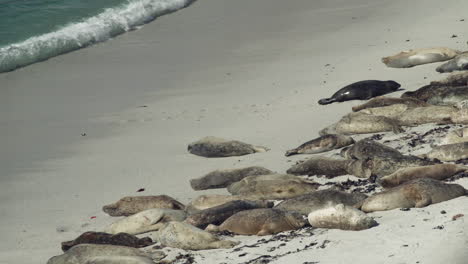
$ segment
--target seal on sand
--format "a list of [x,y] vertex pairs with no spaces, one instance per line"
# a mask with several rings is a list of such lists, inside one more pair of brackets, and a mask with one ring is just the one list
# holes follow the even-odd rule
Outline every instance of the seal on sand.
[[413,49],[406,51],[404,51],[392,56],[382,58],[382,62],[387,65],[385,66],[396,68],[407,68],[419,65],[424,64],[443,61],[449,60],[453,58],[460,53],[459,51],[444,47],[437,47],[435,48],[431,48]]
[[249,176],[238,182],[231,184],[227,189],[231,194],[238,195],[252,196],[258,198],[255,200],[262,199],[283,199],[292,197],[309,192],[312,192],[316,190],[320,184],[310,180],[306,180],[293,175],[281,174],[272,174],[270,175]]
[[160,195],[158,196],[131,196],[125,197],[121,199],[115,203],[103,206],[103,211],[112,216],[127,216],[149,209],[158,208],[169,209],[182,210],[186,207],[183,204],[170,197],[166,195]]
[[364,194],[360,193],[348,193],[330,189],[320,190],[315,192],[302,195],[288,199],[282,202],[273,208],[281,209],[287,211],[294,211],[306,215],[317,210],[332,206],[339,204],[343,204],[349,206],[357,208],[361,208],[362,202],[368,197]]
[[456,57],[445,63],[436,68],[436,71],[440,73],[444,73],[448,72],[459,71],[468,70],[468,52],[464,52],[460,54],[456,56]]
[[79,244],[105,244],[123,246],[132,247],[136,248],[145,247],[153,244],[152,240],[148,237],[142,238],[141,239],[133,235],[125,233],[111,234],[100,232],[90,232],[92,231],[84,233],[75,239],[70,241],[62,242],[62,249],[64,252],[75,246]]
[[428,153],[421,156],[427,158],[432,159],[437,159],[443,161],[454,161],[468,158],[468,142],[461,142],[463,143],[459,143],[444,145],[436,146]]
[[149,233],[150,237],[162,244],[162,245],[170,247],[188,250],[201,250],[208,249],[227,248],[231,248],[239,244],[239,242],[226,240],[221,239],[215,235],[195,227],[189,224],[180,222],[168,222],[158,231]]
[[195,179],[191,179],[190,182],[192,189],[197,190],[202,190],[220,188],[224,188],[235,182],[239,181],[248,176],[257,175],[263,175],[272,174],[273,172],[263,167],[253,166],[254,167],[249,167],[237,169],[217,170],[209,173],[202,177]]
[[186,207],[186,211],[190,214],[192,214],[198,211],[210,208],[224,204],[231,201],[240,200],[256,200],[252,198],[254,197],[250,197],[238,195],[226,195],[213,194],[209,195],[201,195],[192,200]]
[[207,225],[212,224],[218,225],[234,214],[241,211],[254,209],[259,208],[270,208],[273,206],[273,202],[263,201],[236,200],[214,207],[197,212],[190,215],[184,222],[190,224],[199,228],[205,228]]
[[210,137],[205,137],[198,141],[189,144],[188,149],[189,152],[195,155],[206,157],[221,157],[240,156],[254,153],[259,152],[265,152],[269,150],[268,148],[260,146],[255,146],[238,141],[232,140],[228,140],[220,138],[209,136]]
[[447,184],[440,181],[428,178],[421,178],[407,182],[401,185],[373,195],[365,200],[361,208],[362,211],[367,212],[390,210],[398,208],[403,208],[422,207],[456,198],[467,194],[467,191],[461,185],[455,184]]
[[384,188],[394,187],[408,181],[419,178],[430,178],[438,180],[442,180],[450,177],[460,172],[466,171],[468,168],[463,166],[452,164],[435,164],[435,165],[412,167],[402,168],[389,175],[383,177],[377,180]]
[[400,88],[400,84],[394,81],[365,80],[353,83],[342,88],[335,93],[329,98],[325,98],[318,101],[319,104],[324,105],[336,102],[342,102],[352,100],[366,100],[378,96],[390,93],[396,91]]
[[378,116],[360,113],[359,111],[355,113],[351,113],[342,117],[340,121],[323,129],[319,132],[320,135],[335,134],[353,135],[354,134],[379,133],[380,132],[392,131],[395,133],[399,133],[404,131],[401,126],[400,121],[390,118],[382,116]]
[[312,154],[324,152],[344,147],[354,143],[354,139],[348,136],[340,135],[326,135],[307,142],[294,149],[288,150],[284,156],[289,156],[297,154]]
[[48,260],[47,264],[73,264],[96,263],[124,263],[147,264],[155,264],[151,258],[150,255],[138,249],[130,247],[110,245],[88,244],[80,244],[73,247],[62,255],[56,256]]
[[286,171],[288,174],[299,175],[310,175],[308,176],[317,175],[324,175],[330,178],[334,177],[348,174],[346,169],[349,162],[348,160],[341,159],[337,159],[318,156],[320,157],[312,157],[303,162],[294,165]]
[[339,204],[334,206],[322,209],[312,212],[308,216],[308,221],[312,227],[321,228],[335,229],[348,230],[352,230],[357,231],[371,228],[378,225],[376,221],[361,211],[353,207],[348,206],[341,204]]
[[382,96],[381,96],[374,98],[363,104],[356,106],[352,107],[352,111],[356,112],[364,109],[371,108],[375,108],[393,105],[398,104],[403,104],[407,106],[408,108],[417,107],[424,107],[430,105],[425,102],[415,98],[398,98]]
[[464,127],[450,132],[442,139],[441,143],[444,144],[452,144],[457,143],[468,142],[468,127]]
[[182,210],[164,209],[156,208],[154,209],[149,209],[132,215],[119,220],[113,223],[104,230],[108,233],[115,234],[123,232],[130,234],[139,234],[151,231],[157,230],[162,227],[163,224],[170,221],[182,221],[186,219],[186,212]]
[[305,226],[307,222],[301,214],[294,212],[289,212],[277,209],[268,208],[266,209],[256,209],[239,212],[230,217],[218,227],[214,225],[209,225],[206,230],[211,231],[225,231],[225,230],[242,235],[256,235],[260,236],[278,233],[283,231],[294,230]]

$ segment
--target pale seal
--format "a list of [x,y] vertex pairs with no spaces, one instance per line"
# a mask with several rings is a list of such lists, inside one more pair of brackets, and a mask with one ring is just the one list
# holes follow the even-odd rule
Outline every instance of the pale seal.
[[386,66],[394,68],[407,68],[423,64],[444,61],[452,59],[460,53],[459,51],[444,47],[437,47],[435,48],[431,48],[413,49],[406,51],[401,52],[392,56],[382,58],[382,62],[387,65]]
[[268,148],[260,146],[253,146],[253,145],[234,140],[228,140],[220,138],[210,136],[201,139],[201,140],[189,144],[188,149],[189,152],[195,155],[206,157],[222,157],[239,156],[256,153],[257,152],[265,152],[269,150]]
[[209,195],[201,195],[192,200],[186,207],[186,211],[191,214],[198,211],[203,210],[221,205],[231,201],[240,200],[257,200],[252,197],[243,196],[239,195],[225,195],[215,194],[211,194]]
[[306,215],[317,210],[332,206],[339,204],[343,204],[349,206],[360,208],[363,201],[368,197],[364,194],[358,193],[348,193],[330,189],[320,190],[315,192],[302,195],[288,199],[282,202],[273,208],[281,209],[287,211],[294,211]]
[[449,132],[441,141],[442,144],[452,144],[457,143],[468,142],[468,127],[464,127],[464,128],[457,129]]
[[259,175],[263,175],[272,174],[273,172],[263,167],[254,166],[250,167],[236,169],[216,170],[209,173],[202,177],[190,180],[190,184],[193,190],[202,190],[220,188],[224,188],[235,182],[239,181],[248,176]]
[[84,233],[75,239],[70,241],[62,242],[62,249],[64,252],[77,245],[82,244],[103,244],[123,246],[132,247],[136,248],[145,247],[154,243],[152,241],[150,237],[139,238],[133,235],[125,233],[111,234],[106,233],[102,232],[94,232],[90,231]]
[[448,72],[459,71],[468,70],[468,52],[464,52],[460,54],[456,56],[456,57],[445,63],[436,68],[436,71],[440,73],[444,73]]
[[325,135],[307,142],[303,144],[296,148],[287,151],[285,156],[289,156],[299,154],[312,154],[324,152],[344,147],[353,144],[354,142],[353,138],[343,135]]
[[130,234],[139,234],[151,231],[155,231],[162,227],[164,223],[171,221],[182,221],[186,219],[187,213],[182,210],[164,209],[156,208],[154,209],[149,209],[132,215],[119,220],[113,223],[106,228],[105,232],[113,234],[121,233],[122,232]]
[[386,94],[397,91],[401,85],[394,81],[365,80],[353,83],[342,88],[335,93],[329,98],[325,98],[318,101],[319,104],[324,105],[336,102],[342,102],[352,100],[366,100],[378,96]]
[[236,200],[215,207],[209,208],[192,214],[183,222],[190,224],[199,228],[204,228],[210,224],[218,225],[222,224],[225,220],[234,214],[241,211],[254,209],[261,208],[269,208],[273,206],[273,202],[262,201],[258,201]]
[[104,264],[130,263],[133,264],[154,264],[154,263],[150,255],[136,248],[122,246],[90,244],[81,244],[73,247],[62,255],[56,256],[48,260],[47,264],[91,264],[89,263]]
[[367,212],[390,210],[398,208],[403,208],[422,207],[456,198],[467,194],[467,191],[461,185],[455,184],[448,184],[429,178],[421,178],[407,182],[401,185],[373,195],[365,200],[361,208],[362,211]]
[[357,112],[358,113],[351,113],[342,117],[340,121],[323,129],[319,133],[320,135],[335,134],[340,134],[349,135],[358,134],[375,133],[391,131],[395,133],[399,133],[404,131],[399,121],[388,117],[365,114]]
[[375,108],[393,105],[397,104],[401,104],[405,105],[409,108],[416,107],[424,107],[429,105],[427,103],[416,98],[398,98],[392,97],[381,96],[374,98],[363,104],[356,106],[352,107],[352,111],[356,112],[364,109],[371,108]]
[[459,87],[455,87],[452,89],[448,89],[444,91],[441,91],[437,94],[430,97],[427,101],[429,104],[436,105],[455,105],[460,102],[467,100],[468,100],[468,86],[463,86]]
[[179,210],[183,210],[185,206],[181,203],[170,197],[166,195],[161,195],[157,196],[133,196],[125,197],[121,199],[115,203],[103,206],[103,211],[112,216],[127,216],[146,210],[154,208],[173,209]]
[[272,174],[268,175],[250,176],[245,178],[238,182],[231,184],[227,189],[232,195],[240,195],[252,197],[256,197],[258,199],[281,199],[290,198],[302,194],[315,191],[318,188],[319,184],[311,180],[306,180],[293,175],[283,174]]
[[180,222],[168,222],[158,231],[149,233],[149,236],[164,246],[183,249],[186,250],[199,250],[223,248],[231,248],[239,244],[239,242],[221,239],[217,236],[208,232],[195,227],[189,224]]
[[450,177],[460,172],[466,171],[468,168],[463,166],[452,164],[436,164],[434,165],[402,168],[389,175],[382,177],[378,181],[382,186],[386,188],[393,187],[414,179],[421,178],[430,178],[438,180],[442,180]]
[[225,230],[242,235],[257,235],[259,236],[275,234],[280,232],[302,228],[307,222],[301,214],[294,212],[289,212],[277,209],[268,208],[266,209],[256,209],[239,212],[230,217],[218,227],[214,225],[209,225],[206,230],[213,231],[225,231]]
[[468,158],[468,142],[461,142],[463,143],[459,143],[443,145],[433,147],[431,151],[428,153],[421,156],[427,158],[432,159],[437,159],[443,161],[454,161]]
[[334,206],[322,209],[312,212],[308,216],[308,221],[312,227],[320,228],[335,229],[348,230],[352,230],[356,231],[368,229],[378,225],[376,221],[372,218],[368,216],[363,212],[353,207],[348,206],[341,204],[339,204]]

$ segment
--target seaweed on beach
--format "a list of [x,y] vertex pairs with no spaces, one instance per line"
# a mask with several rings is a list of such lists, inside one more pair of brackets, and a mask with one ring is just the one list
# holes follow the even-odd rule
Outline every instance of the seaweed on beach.
[[368,179],[361,179],[355,180],[347,179],[346,181],[340,182],[328,182],[324,184],[327,185],[331,185],[335,186],[344,191],[350,191],[354,193],[358,192],[361,193],[370,193],[375,191],[378,186],[379,185],[375,184],[376,180],[376,176],[372,176]]
[[464,171],[466,172],[461,172],[456,174],[453,176],[446,179],[445,181],[450,182],[452,182],[459,179],[463,178],[467,178],[468,176],[468,172]]

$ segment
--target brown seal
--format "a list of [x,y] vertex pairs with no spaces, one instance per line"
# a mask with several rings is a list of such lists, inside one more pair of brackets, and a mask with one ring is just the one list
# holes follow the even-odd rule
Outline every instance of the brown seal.
[[367,212],[390,210],[398,208],[403,208],[422,207],[456,198],[467,194],[467,190],[459,184],[447,184],[440,181],[428,178],[421,178],[407,182],[401,185],[373,195],[365,200],[361,208],[362,211]]
[[269,150],[268,148],[260,146],[253,146],[253,145],[234,140],[228,140],[215,137],[209,136],[197,141],[189,144],[188,149],[189,152],[195,155],[206,157],[221,157],[240,156],[254,153],[259,152],[265,152]]
[[408,181],[419,178],[430,178],[438,180],[442,180],[450,177],[460,172],[466,171],[467,167],[462,166],[453,164],[435,164],[435,165],[412,167],[402,168],[389,175],[382,177],[378,181],[384,188],[394,187]]
[[123,246],[132,247],[136,248],[145,247],[153,244],[151,238],[147,237],[141,238],[125,233],[119,233],[115,235],[101,232],[90,232],[92,231],[84,233],[75,239],[70,241],[62,242],[62,249],[64,252],[75,246],[79,244],[105,244]]
[[250,167],[236,169],[216,170],[211,172],[200,178],[190,180],[190,184],[193,190],[202,190],[220,188],[224,188],[235,182],[239,181],[248,176],[257,175],[263,175],[272,174],[273,172],[263,167],[254,166]]
[[322,175],[326,176],[330,178],[334,177],[348,174],[347,168],[349,161],[342,159],[337,159],[325,157],[312,157],[303,162],[294,165],[286,171],[288,174],[299,175],[310,175],[308,176],[317,175]]
[[242,235],[256,235],[260,236],[274,234],[285,231],[298,229],[306,225],[307,222],[301,214],[294,212],[289,212],[277,209],[267,208],[265,209],[256,209],[239,212],[230,217],[219,226],[211,225],[207,227],[207,230],[212,231],[225,231],[225,230]]
[[296,148],[287,151],[285,156],[289,156],[299,154],[312,154],[324,152],[344,147],[353,144],[354,142],[353,138],[343,135],[325,135],[305,143]]
[[166,195],[161,195],[157,196],[133,196],[125,197],[121,199],[115,203],[103,206],[103,211],[112,216],[128,216],[148,209],[157,208],[182,210],[186,207],[183,204],[170,197]]

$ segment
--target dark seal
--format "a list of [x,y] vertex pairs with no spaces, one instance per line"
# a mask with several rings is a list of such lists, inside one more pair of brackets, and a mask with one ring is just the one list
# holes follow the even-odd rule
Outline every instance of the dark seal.
[[353,83],[344,87],[338,91],[329,98],[325,98],[318,101],[319,104],[324,105],[336,102],[342,102],[352,100],[366,100],[378,96],[390,93],[396,91],[400,88],[400,84],[394,81],[365,80]]

